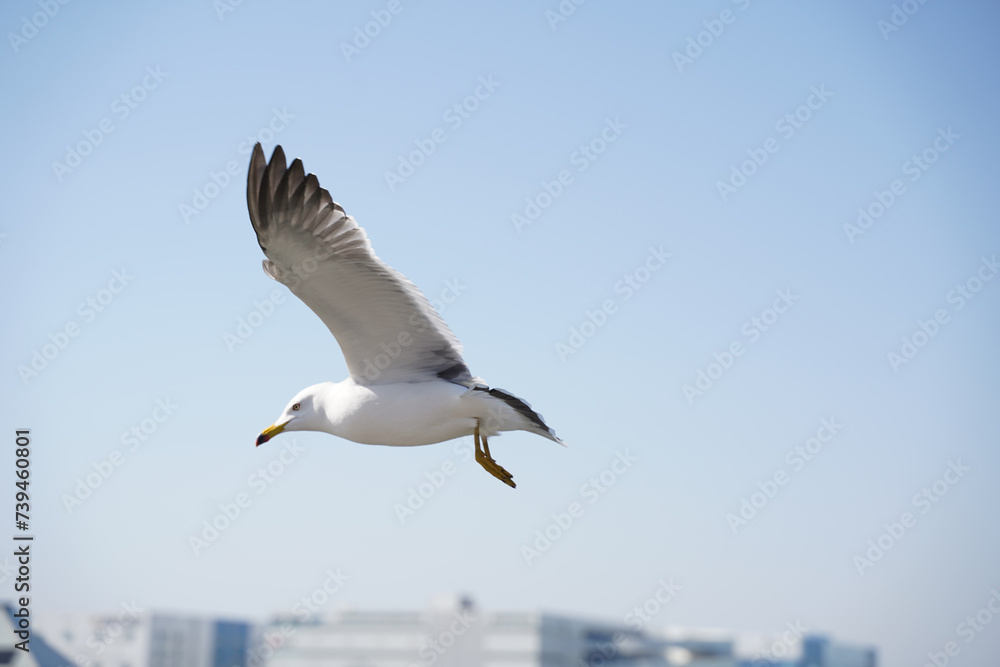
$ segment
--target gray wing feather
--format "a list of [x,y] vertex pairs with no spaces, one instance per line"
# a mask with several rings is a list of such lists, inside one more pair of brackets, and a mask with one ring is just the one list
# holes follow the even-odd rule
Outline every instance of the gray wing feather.
[[313,174],[307,174],[298,158],[287,167],[282,147],[276,147],[268,164],[259,143],[253,150],[248,172],[247,195],[249,214],[260,246],[268,259],[263,262],[266,275],[284,284],[322,319],[342,348],[351,376],[361,385],[421,381],[436,377],[472,387],[476,382],[462,358],[461,344],[418,288],[404,276],[391,268],[374,254],[364,229],[335,202]]

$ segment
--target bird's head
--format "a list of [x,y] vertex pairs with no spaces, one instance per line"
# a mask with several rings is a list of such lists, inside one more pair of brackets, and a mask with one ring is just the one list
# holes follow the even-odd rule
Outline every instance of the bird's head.
[[323,415],[319,407],[319,397],[318,390],[321,384],[304,389],[291,400],[275,423],[263,430],[256,441],[258,447],[276,435],[285,431],[322,430]]

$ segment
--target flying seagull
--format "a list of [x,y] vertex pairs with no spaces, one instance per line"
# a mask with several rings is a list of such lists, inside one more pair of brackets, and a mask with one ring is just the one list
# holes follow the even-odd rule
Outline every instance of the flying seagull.
[[268,164],[258,142],[250,159],[247,188],[249,215],[265,258],[264,273],[286,286],[322,319],[340,345],[351,376],[339,383],[326,382],[307,387],[293,397],[276,422],[258,435],[257,447],[283,431],[321,431],[362,444],[398,446],[428,445],[473,434],[476,462],[505,484],[515,487],[512,476],[492,458],[486,439],[503,431],[524,430],[564,444],[525,401],[472,375],[462,357],[462,346],[419,288],[376,256],[364,231],[296,159],[287,167],[283,148],[277,145]]

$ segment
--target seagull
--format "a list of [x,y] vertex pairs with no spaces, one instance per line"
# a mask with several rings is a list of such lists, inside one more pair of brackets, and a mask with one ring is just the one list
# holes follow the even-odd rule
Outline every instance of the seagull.
[[514,489],[513,476],[492,458],[487,439],[503,431],[524,430],[564,445],[539,414],[523,400],[472,375],[462,357],[462,346],[424,294],[410,281],[375,255],[364,229],[322,188],[314,174],[306,174],[301,160],[295,159],[288,168],[282,147],[277,145],[268,163],[258,142],[250,159],[247,186],[249,217],[264,255],[263,268],[267,276],[285,285],[323,321],[340,345],[350,376],[339,383],[325,382],[305,388],[292,398],[277,420],[257,437],[257,447],[284,431],[320,431],[364,445],[421,446],[474,435],[475,460],[492,475]]

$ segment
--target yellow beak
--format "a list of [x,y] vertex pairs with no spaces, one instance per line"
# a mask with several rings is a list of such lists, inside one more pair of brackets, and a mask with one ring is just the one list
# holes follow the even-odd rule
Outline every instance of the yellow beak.
[[268,427],[259,435],[256,441],[256,446],[259,446],[269,440],[276,435],[284,431],[287,422],[283,424],[275,424]]

